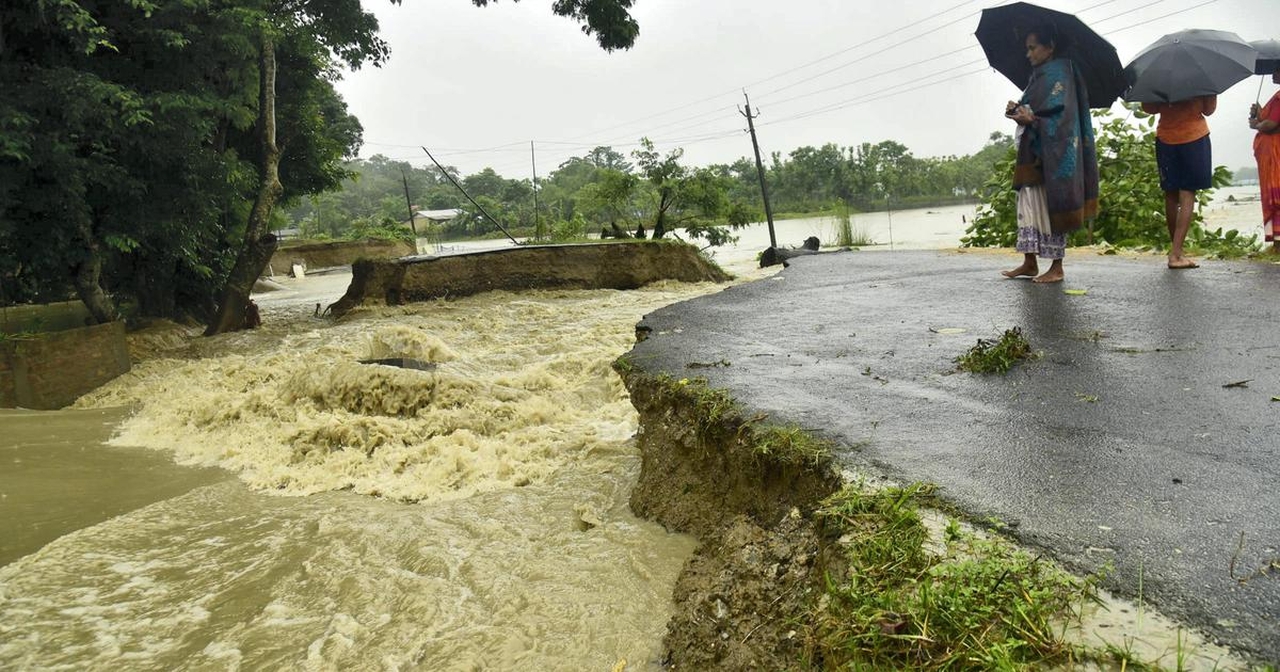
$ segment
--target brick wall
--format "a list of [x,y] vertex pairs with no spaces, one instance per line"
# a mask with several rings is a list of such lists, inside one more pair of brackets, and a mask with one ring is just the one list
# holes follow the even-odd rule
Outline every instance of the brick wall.
[[62,408],[83,394],[128,371],[131,365],[126,342],[123,321],[43,334],[29,338],[0,340],[0,407],[17,407],[46,410]]

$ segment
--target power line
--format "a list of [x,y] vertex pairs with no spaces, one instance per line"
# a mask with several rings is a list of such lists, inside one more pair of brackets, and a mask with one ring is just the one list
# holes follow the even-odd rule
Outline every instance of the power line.
[[[981,68],[949,78],[927,83],[901,91],[891,92],[895,88],[902,86],[901,84],[885,88],[876,92],[784,118],[760,124],[762,126],[783,123],[807,118],[857,105],[868,103],[909,92],[933,86],[976,74],[987,70],[987,68]],[[1194,10],[1216,2],[1219,0],[1207,0],[1196,5],[1171,12],[1105,33],[1109,35]],[[964,65],[949,69],[950,70],[960,69]],[[1157,0],[1158,3],[1166,0]]]
[[663,116],[672,112],[678,111],[731,94],[735,94],[744,88],[750,88],[835,57],[863,47],[943,15],[979,0],[965,0],[946,9],[928,16],[921,20],[900,27],[896,29],[853,46],[804,64],[780,72],[760,80],[680,106],[601,129],[594,130],[591,134],[599,134],[609,130],[628,127],[652,118]]
[[[888,86],[871,93],[842,101],[824,105],[777,120],[761,123],[762,126],[787,122],[819,115],[856,105],[863,104],[941,84],[947,80],[920,83],[905,89],[912,82],[904,82]],[[976,48],[976,44],[965,47],[872,75],[772,102],[779,105],[825,93],[921,65]],[[644,135],[651,135],[654,130],[675,126],[672,131],[690,130],[718,122],[718,117],[695,123],[686,123],[719,114],[722,110],[716,109],[651,127]],[[656,140],[655,144],[677,143],[683,141],[692,144],[729,138],[739,134],[740,130],[730,131],[720,131],[669,140]],[[1195,5],[1150,18],[1106,33],[1110,35],[1191,11],[1217,2],[1217,0],[1206,0]],[[561,154],[568,155],[571,147],[594,147],[598,146],[635,147],[639,142],[619,143],[609,140],[594,142],[539,141],[540,143],[561,145],[566,148]],[[868,41],[820,59],[790,69],[760,81],[768,81],[784,74],[796,71],[847,52],[876,40],[901,32],[912,26],[905,26]],[[1093,23],[1103,23],[1163,3],[1168,0],[1155,0],[1098,20]],[[524,151],[503,149],[518,143],[510,143],[485,149],[469,150],[459,150],[453,154],[458,156],[495,151]],[[874,55],[925,37],[943,27],[955,24],[957,20],[877,51]],[[640,121],[691,107],[724,94],[718,94],[662,113],[635,120]],[[1119,0],[1105,0],[1078,11],[1082,13],[1112,4]],[[960,69],[983,62],[977,59],[939,72],[944,73]],[[939,17],[968,3],[963,2],[928,18]],[[955,78],[966,77],[987,70],[985,68],[959,74]],[[774,90],[775,93],[816,78],[811,77],[794,84]],[[608,128],[621,128],[636,122],[632,120]],[[395,146],[385,143],[368,143]],[[970,14],[959,20],[974,16]],[[826,73],[840,69],[836,67]]]
[[[753,83],[752,86],[763,83],[869,45],[910,29],[928,21],[945,15],[978,0],[966,0],[911,24],[908,24],[850,47],[795,67],[780,72]],[[979,15],[982,12],[974,12],[878,50],[856,60],[765,93],[765,97],[818,78],[925,37],[942,29]],[[699,105],[726,95],[722,93],[711,96],[662,112],[600,129],[596,132],[630,126],[642,121]],[[664,123],[637,134],[650,135],[656,130],[676,125],[717,114],[720,110],[716,109]],[[870,76],[781,101],[786,102],[866,81],[876,76]],[[976,44],[912,64],[920,64],[966,50],[975,49]],[[615,137],[593,143],[582,143],[591,146],[610,146],[618,144]],[[1084,12],[1117,2],[1119,0],[1104,0],[1079,11]],[[715,121],[711,120],[703,123],[678,126],[675,130],[682,130],[706,125]],[[876,75],[881,76],[906,69],[913,66],[907,65]],[[1155,5],[1166,0],[1155,0]]]

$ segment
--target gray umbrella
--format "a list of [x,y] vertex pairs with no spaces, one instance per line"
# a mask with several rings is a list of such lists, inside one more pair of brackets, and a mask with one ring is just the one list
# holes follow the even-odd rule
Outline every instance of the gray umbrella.
[[1131,86],[1124,99],[1133,102],[1175,102],[1205,95],[1216,95],[1253,74],[1257,58],[1257,50],[1232,32],[1196,29],[1183,31],[1164,36],[1139,53],[1123,71]]
[[1253,74],[1266,75],[1273,74],[1280,65],[1280,41],[1273,39],[1269,40],[1260,40],[1249,43],[1257,50],[1256,66]]

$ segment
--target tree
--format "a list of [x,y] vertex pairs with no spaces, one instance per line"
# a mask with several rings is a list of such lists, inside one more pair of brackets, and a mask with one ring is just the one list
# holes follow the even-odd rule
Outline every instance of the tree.
[[[281,149],[278,140],[276,112],[278,67],[276,49],[281,41],[293,41],[305,45],[313,56],[312,64],[326,64],[330,58],[336,58],[353,70],[367,63],[380,64],[388,54],[387,46],[377,35],[378,24],[373,15],[362,10],[358,0],[303,0],[299,2],[284,0],[264,0],[257,10],[244,13],[246,24],[256,31],[259,88],[257,132],[259,183],[236,259],[220,295],[217,312],[204,334],[211,335],[240,328],[253,285],[266,267],[278,242],[269,229],[273,209],[285,192],[280,176]],[[322,76],[332,71],[327,69],[317,73],[284,71],[285,76]]]
[[620,220],[629,225],[622,227],[629,230],[630,216],[636,209],[633,201],[639,187],[639,178],[633,174],[613,169],[601,169],[598,181],[585,185],[579,194],[580,209],[596,223],[615,225]]
[[[558,15],[568,17],[578,21],[584,34],[595,35],[599,45],[608,52],[620,49],[630,49],[639,33],[639,25],[627,11],[633,4],[633,0],[556,0],[553,6],[553,12]],[[491,0],[472,0],[477,7],[487,6]]]
[[[271,212],[284,191],[279,178],[280,152],[276,142],[275,101],[276,62],[274,45],[282,37],[309,37],[353,70],[368,62],[377,65],[388,55],[386,45],[377,35],[377,19],[361,10],[358,0],[278,0],[278,4],[268,4],[257,21],[261,23],[259,62],[260,91],[259,102],[260,186],[245,231],[242,245],[221,297],[217,315],[204,333],[210,335],[237,328],[254,282],[268,263],[277,242],[267,227]],[[599,45],[607,51],[630,47],[638,34],[638,25],[627,11],[633,0],[556,0],[552,11],[579,21],[585,34],[595,35]],[[476,6],[487,6],[490,0],[472,0]]]
[[622,153],[618,152],[607,146],[598,146],[589,152],[583,159],[589,162],[597,168],[614,170],[624,173],[630,173],[634,165],[627,161]]
[[[360,128],[332,87],[339,62],[350,67],[379,62],[387,56],[374,19],[354,0],[130,0],[29,0],[0,7],[0,189],[0,300],[56,300],[78,295],[98,322],[116,319],[120,300],[143,314],[169,315],[186,310],[210,320],[209,334],[235,327],[248,292],[270,255],[276,205],[338,186],[350,175],[341,162],[358,148]],[[639,31],[627,11],[632,0],[558,0],[552,11],[576,19],[607,50],[630,47]],[[437,186],[422,180],[428,208],[454,204]],[[324,222],[327,202],[315,201],[311,221]]]
[[683,148],[674,149],[664,157],[656,151],[651,140],[646,137],[640,139],[641,149],[632,152],[641,174],[653,189],[657,198],[652,233],[652,239],[660,239],[666,234],[668,213],[680,204],[688,172],[679,162],[683,154]]
[[714,225],[725,219],[733,229],[748,223],[749,208],[732,206],[727,195],[733,181],[709,168],[690,170],[678,163],[684,152],[679,147],[663,157],[648,138],[641,138],[641,149],[633,151],[639,170],[651,189],[655,200],[652,239],[661,239],[669,229],[684,226],[691,237],[706,237],[714,246],[728,241],[727,233]]

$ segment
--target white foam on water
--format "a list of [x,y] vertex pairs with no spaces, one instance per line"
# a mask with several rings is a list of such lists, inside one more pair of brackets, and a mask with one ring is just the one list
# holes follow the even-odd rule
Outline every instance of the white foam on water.
[[[111,442],[167,451],[182,463],[219,466],[238,475],[66,535],[0,569],[0,669],[306,669],[337,670],[611,669],[624,658],[634,670],[653,666],[671,609],[670,590],[695,541],[634,517],[626,504],[640,464],[631,440],[638,420],[610,363],[632,345],[635,324],[646,312],[720,287],[661,283],[642,290],[498,293],[456,301],[362,310],[338,323],[310,318],[305,299],[262,303],[267,324],[259,330],[179,343],[171,326],[138,341],[154,357],[78,402],[84,408],[125,406],[136,409]],[[400,357],[433,362],[431,371],[358,364],[358,360]],[[290,312],[290,320],[271,320],[273,305]]]
[[[659,283],[639,291],[588,291],[496,292],[461,300],[362,310],[339,324],[295,322],[295,331],[265,330],[224,336],[220,352],[210,338],[196,346],[196,358],[143,361],[130,373],[77,401],[77,407],[130,406],[137,409],[111,442],[171,451],[181,464],[222,466],[256,489],[290,496],[342,490],[409,501],[449,499],[539,482],[600,444],[619,440],[635,431],[636,419],[620,380],[610,369],[611,362],[630,347],[634,324],[649,310],[719,288],[710,284]],[[436,364],[430,371],[361,364],[359,359],[408,358]]]

